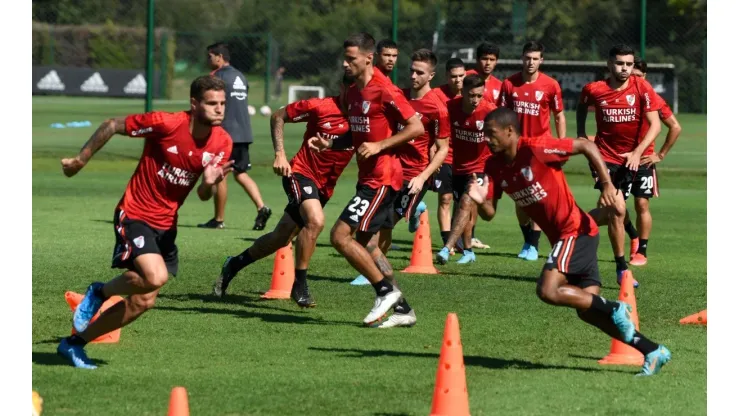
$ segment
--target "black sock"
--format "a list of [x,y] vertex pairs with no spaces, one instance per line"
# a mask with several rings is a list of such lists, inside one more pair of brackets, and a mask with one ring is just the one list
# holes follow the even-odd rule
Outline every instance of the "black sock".
[[541,231],[530,230],[529,235],[529,244],[534,247],[538,250],[539,241],[541,233]]
[[596,295],[592,295],[593,297],[592,305],[590,306],[589,310],[599,311],[611,317],[613,310],[619,307],[617,302],[610,301],[600,296]]
[[645,355],[658,349],[659,345],[654,343],[639,332],[635,330],[633,341],[629,344]]
[[67,340],[68,344],[73,345],[77,345],[84,346],[88,343],[78,335],[76,334],[75,334],[68,337],[67,336]]
[[380,282],[372,284],[373,288],[375,289],[377,297],[378,296],[383,296],[392,291],[394,287],[386,280],[384,279],[380,281]]
[[638,238],[639,235],[637,231],[631,221],[628,222],[624,224],[625,230],[629,236],[630,240]]
[[235,275],[244,268],[253,263],[254,261],[249,253],[249,250],[247,249],[237,256],[232,258],[229,264],[229,268],[232,274]]
[[520,229],[522,233],[525,243],[529,243],[529,234],[531,230],[531,228],[529,224],[525,224],[527,225],[520,225]]
[[307,270],[303,270],[295,269],[295,282],[299,284],[303,285],[306,283],[307,277]]
[[643,256],[647,256],[647,253],[648,239],[639,239],[638,253],[642,254]]
[[443,245],[446,245],[447,243],[450,232],[451,231],[441,231],[441,234]]
[[627,270],[628,269],[628,265],[625,259],[624,255],[620,256],[615,256],[616,266],[618,272],[623,270]]
[[407,302],[405,298],[404,298],[399,301],[399,303],[395,306],[394,311],[396,312],[406,314],[410,312],[411,311],[411,307],[410,306]]
[[471,238],[475,238],[475,226],[472,227]]

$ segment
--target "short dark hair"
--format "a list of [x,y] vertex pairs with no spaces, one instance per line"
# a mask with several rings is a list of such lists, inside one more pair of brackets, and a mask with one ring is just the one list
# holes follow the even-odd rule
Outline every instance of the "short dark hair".
[[226,86],[223,80],[217,77],[210,75],[205,75],[196,78],[191,84],[190,89],[190,97],[200,101],[203,99],[205,92],[213,90],[214,91],[225,91]]
[[476,88],[483,87],[484,85],[484,81],[480,76],[473,74],[474,75],[469,75],[464,78],[463,83],[463,90],[468,90]]
[[446,63],[446,71],[448,72],[452,70],[453,69],[461,67],[464,69],[465,65],[461,58],[450,58]]
[[609,54],[609,59],[614,59],[618,56],[631,55],[635,56],[635,52],[633,48],[625,44],[617,44],[610,49]]
[[476,48],[476,60],[483,56],[491,54],[495,55],[498,60],[500,51],[499,47],[489,42],[483,42]]
[[345,39],[343,46],[344,48],[353,47],[358,47],[362,52],[369,53],[374,52],[375,46],[375,40],[373,36],[368,33],[364,32],[360,32],[352,35]]
[[545,46],[540,43],[536,41],[529,41],[524,44],[522,51],[522,55],[525,55],[526,53],[533,52],[540,52],[541,55],[544,55]]
[[427,63],[431,65],[432,69],[436,68],[437,62],[437,58],[433,51],[423,48],[414,52],[411,56],[411,62],[419,61]]
[[390,49],[394,49],[398,50],[398,46],[397,45],[393,40],[388,39],[384,39],[377,43],[376,51],[377,53],[381,53],[384,48]]
[[230,55],[229,51],[228,46],[225,42],[217,42],[207,47],[207,51],[215,55],[221,55],[225,62],[230,62]]
[[499,107],[494,110],[488,113],[485,118],[483,122],[487,123],[490,121],[494,121],[499,127],[504,128],[511,126],[513,126],[517,134],[521,133],[520,129],[519,120],[517,114],[512,110],[506,107]]
[[635,55],[634,60],[634,68],[640,70],[643,74],[647,73],[647,70],[648,66],[647,62],[640,57]]

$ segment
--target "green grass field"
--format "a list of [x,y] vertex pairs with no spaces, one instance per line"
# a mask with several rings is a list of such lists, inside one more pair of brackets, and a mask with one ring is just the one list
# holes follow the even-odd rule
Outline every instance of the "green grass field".
[[[647,267],[632,269],[641,286],[636,290],[641,331],[672,349],[674,359],[656,378],[634,378],[637,367],[605,367],[596,362],[610,351],[610,339],[580,321],[572,310],[549,306],[536,299],[535,282],[544,260],[527,263],[515,258],[522,243],[511,200],[505,196],[493,223],[479,222],[475,234],[493,248],[478,251],[478,262],[465,267],[449,263],[438,276],[397,274],[398,280],[420,320],[414,328],[382,330],[361,327],[361,321],[375,300],[372,288],[348,285],[357,274],[329,244],[329,229],[354,191],[356,172],[354,161],[340,180],[334,199],[326,207],[327,224],[308,273],[317,308],[303,311],[290,301],[260,301],[259,292],[269,289],[273,255],[251,266],[234,279],[227,301],[217,301],[208,294],[225,256],[239,253],[262,233],[250,230],[256,213],[253,204],[231,179],[225,230],[202,230],[194,226],[212,217],[212,202],[201,203],[194,194],[180,211],[180,274],[163,288],[156,308],[123,330],[119,344],[91,344],[87,351],[101,365],[95,372],[73,369],[55,354],[58,339],[71,331],[71,313],[62,296],[67,289],[82,293],[92,280],[108,280],[117,274],[109,267],[114,237],[111,223],[113,211],[138,160],[142,141],[116,136],[76,178],[63,177],[58,159],[74,155],[104,118],[143,110],[141,101],[33,97],[33,388],[43,396],[46,415],[161,415],[166,413],[171,388],[179,385],[187,387],[192,415],[429,415],[446,313],[457,312],[460,322],[471,414],[574,415],[706,415],[707,395],[707,328],[678,325],[678,319],[706,308],[707,251],[706,116],[679,114],[685,131],[660,170],[661,198],[653,201],[654,224]],[[275,226],[286,201],[279,178],[273,174],[268,120],[259,116],[252,119],[256,138],[252,151],[253,175],[274,215],[267,227]],[[587,210],[598,199],[584,160],[575,158],[565,166],[568,179],[579,204]],[[610,246],[604,229],[599,252],[604,296],[614,299],[618,293]],[[403,249],[388,254],[396,271],[407,266],[413,237],[401,222],[394,241]],[[288,152],[298,149],[302,135],[302,124],[286,128]],[[50,123],[90,119],[94,128],[50,129]],[[436,219],[436,195],[429,192],[425,199]],[[436,250],[440,239],[435,219],[431,226]],[[568,113],[568,132],[575,133],[574,114]],[[543,235],[541,255],[550,249]],[[158,105],[156,109],[173,110],[183,107]]]

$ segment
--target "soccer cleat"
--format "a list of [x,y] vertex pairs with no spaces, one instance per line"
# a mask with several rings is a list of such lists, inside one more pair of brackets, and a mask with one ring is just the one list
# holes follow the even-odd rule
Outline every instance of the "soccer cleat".
[[196,226],[199,228],[224,229],[224,222],[215,220],[215,218],[212,218],[212,219],[205,223],[199,224]]
[[450,250],[445,246],[437,253],[436,258],[437,262],[442,265],[446,264],[449,260],[450,254]]
[[100,282],[93,282],[87,289],[84,297],[75,310],[73,317],[73,326],[77,332],[82,332],[86,329],[90,322],[102,305],[105,299],[99,297],[96,293],[103,288],[104,284]]
[[226,295],[226,291],[231,281],[235,275],[231,273],[229,265],[230,261],[234,257],[228,256],[225,260],[222,266],[221,272],[218,278],[213,287],[213,294],[219,297],[223,297]]
[[636,375],[639,376],[649,376],[657,374],[661,370],[662,366],[669,362],[672,357],[671,353],[664,345],[659,345],[658,349],[645,355],[642,371]]
[[363,320],[366,325],[371,325],[383,317],[402,297],[402,292],[394,287],[391,291],[382,296],[376,296],[373,308]]
[[630,240],[630,259],[633,259],[639,248],[639,238],[635,238]]
[[417,206],[415,213],[410,219],[408,224],[408,228],[409,232],[414,233],[416,232],[420,224],[420,217],[422,213],[426,211],[426,204],[422,200]]
[[412,308],[409,313],[404,313],[396,312],[388,319],[378,326],[378,328],[407,327],[414,326],[417,320],[415,313]]
[[[623,274],[626,270],[618,270],[617,273],[617,283],[621,288],[621,283]],[[639,287],[639,283],[637,280],[633,279],[634,283],[633,284],[634,289]]]
[[308,308],[317,306],[309,291],[309,288],[307,282],[303,284],[299,284],[295,280],[291,292],[291,298],[301,307]]
[[270,217],[272,213],[271,209],[267,206],[263,206],[259,211],[254,223],[253,230],[264,230],[266,224]]
[[614,309],[612,313],[612,320],[619,331],[622,337],[621,341],[625,343],[631,343],[634,337],[635,329],[634,321],[632,321],[629,313],[632,309],[630,305],[622,301],[616,301],[619,305],[618,308]]
[[529,251],[529,247],[531,247],[531,245],[525,242],[519,254],[518,253],[518,258],[523,259],[525,259],[527,256]]
[[647,264],[647,257],[640,253],[636,253],[631,257],[631,261],[629,263],[630,265],[637,266],[643,266]]
[[531,245],[529,245],[527,253],[524,259],[528,261],[536,261],[538,258],[538,250],[535,246]]
[[476,261],[476,257],[474,252],[471,250],[464,250],[462,258],[457,261],[457,264],[464,264],[471,263]]
[[480,240],[476,238],[472,238],[471,240],[471,244],[473,248],[486,249],[490,249],[490,246],[481,242]]
[[84,347],[80,345],[70,345],[65,337],[60,343],[57,349],[57,353],[68,360],[75,368],[92,369],[96,369],[97,367],[87,356],[84,350]]
[[352,285],[358,286],[365,285],[369,285],[371,284],[367,278],[363,275],[362,274],[358,276],[349,284]]

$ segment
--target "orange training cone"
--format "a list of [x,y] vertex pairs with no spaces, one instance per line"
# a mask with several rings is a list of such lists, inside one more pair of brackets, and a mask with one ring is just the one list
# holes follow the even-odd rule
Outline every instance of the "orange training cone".
[[411,258],[411,264],[401,272],[407,273],[430,274],[438,274],[439,272],[433,264],[432,253],[432,245],[429,221],[428,216],[428,211],[424,211],[420,217],[420,224],[415,234]]
[[[611,349],[609,354],[598,362],[603,365],[630,365],[641,366],[644,361],[644,355],[634,348],[616,339],[612,339]],[[631,271],[627,270],[623,275],[620,290],[619,300],[627,303],[632,309],[631,318],[635,325],[635,329],[639,332],[639,321],[633,283],[634,281]]]
[[[101,336],[90,342],[92,343],[115,343],[119,342],[121,329],[119,328]],[[65,292],[65,300],[73,311],[75,311],[77,307],[84,297],[84,295],[69,291]],[[95,321],[103,312],[124,299],[119,296],[113,296],[104,302],[98,312],[93,317],[90,322]],[[72,335],[76,334],[74,327],[72,330]]]
[[431,416],[466,416],[470,415],[464,363],[458,319],[456,313],[449,313],[446,322],[437,373],[431,411]]
[[292,251],[292,245],[291,243],[280,249],[276,253],[274,263],[271,286],[270,290],[260,297],[264,299],[289,299],[293,283],[295,278],[294,263]]
[[168,412],[168,416],[189,416],[189,409],[187,392],[184,387],[174,387],[171,392]]
[[679,321],[680,324],[690,324],[707,325],[707,311],[706,309],[698,313],[690,315],[684,318]]

